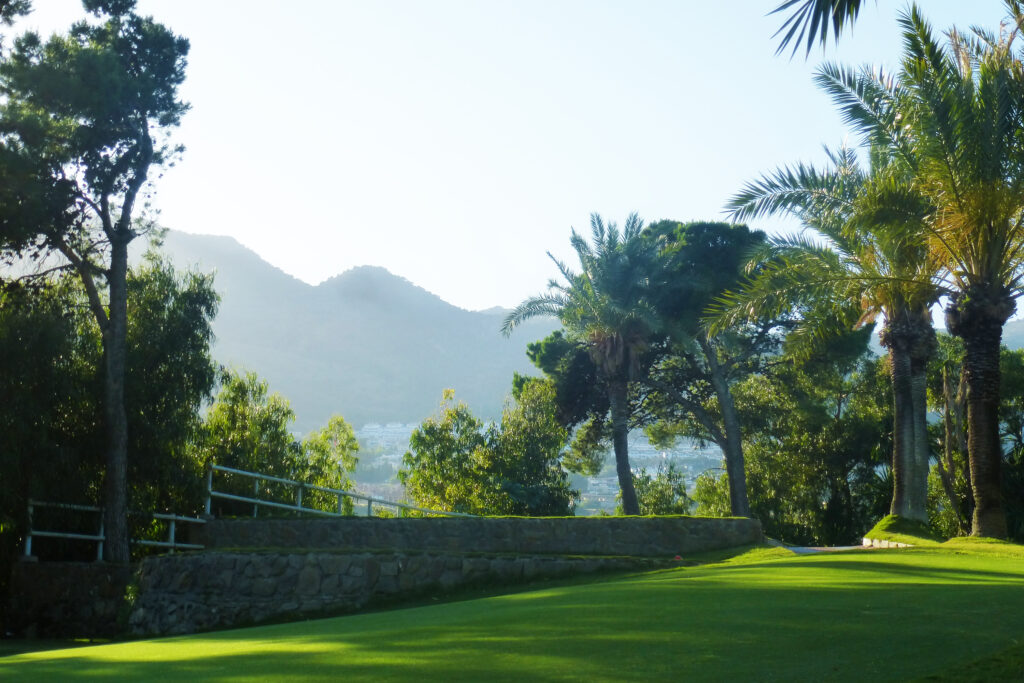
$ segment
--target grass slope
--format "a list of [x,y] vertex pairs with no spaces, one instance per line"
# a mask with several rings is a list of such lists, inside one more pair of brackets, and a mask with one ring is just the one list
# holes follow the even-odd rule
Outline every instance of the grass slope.
[[925,546],[934,545],[942,540],[932,534],[927,525],[918,521],[903,518],[897,515],[888,515],[881,520],[869,531],[864,534],[864,538],[893,541],[918,546]]
[[368,679],[387,681],[616,680],[905,680],[952,672],[974,660],[985,659],[997,676],[1019,662],[1019,634],[1024,632],[1024,552],[1019,545],[960,542],[951,546],[795,556],[781,549],[757,549],[742,557],[712,565],[659,571],[601,582],[552,587],[530,592],[346,617],[182,637],[18,655],[0,659],[0,680],[237,680],[256,678],[271,680]]

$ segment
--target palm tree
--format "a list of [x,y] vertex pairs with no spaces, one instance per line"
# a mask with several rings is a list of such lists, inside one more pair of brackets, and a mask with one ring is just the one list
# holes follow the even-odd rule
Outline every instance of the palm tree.
[[581,270],[577,273],[549,253],[565,282],[550,280],[547,293],[527,299],[514,309],[503,322],[502,330],[507,336],[520,323],[532,317],[549,315],[558,317],[570,336],[585,344],[604,384],[609,400],[616,465],[624,512],[630,515],[640,514],[628,457],[629,385],[639,374],[639,356],[646,347],[651,328],[649,311],[645,298],[648,247],[639,237],[644,223],[634,213],[629,216],[621,233],[614,223],[605,224],[599,215],[591,214],[592,246],[573,229],[571,243],[579,259]]
[[964,369],[968,391],[968,447],[974,503],[972,535],[1006,537],[1006,520],[1001,500],[1000,469],[1002,454],[998,428],[999,386],[999,352],[1003,325],[1016,309],[1016,300],[1024,291],[1024,66],[1012,50],[1024,18],[1019,1],[1008,0],[1013,30],[998,36],[976,29],[970,37],[951,30],[944,45],[937,41],[916,6],[901,16],[905,46],[900,85],[908,92],[902,107],[921,162],[918,182],[937,207],[929,224],[932,247],[945,264],[953,293],[945,310],[949,333],[963,338],[966,351]]
[[832,96],[843,106],[847,120],[869,139],[916,159],[913,184],[933,207],[924,225],[929,248],[945,270],[947,330],[964,340],[966,351],[964,369],[968,393],[968,451],[975,507],[972,522],[972,535],[1004,537],[1007,530],[1000,489],[1001,448],[998,435],[999,349],[1003,325],[1016,308],[1016,300],[1024,291],[1024,66],[1012,50],[1024,18],[1019,0],[1005,0],[1010,13],[1010,30],[997,35],[975,28],[969,37],[951,29],[944,44],[937,41],[916,5],[900,17],[904,38],[904,58],[898,78],[887,81],[879,76],[856,83],[838,69],[821,77],[831,81]]
[[755,254],[751,266],[757,269],[743,289],[727,296],[718,309],[717,326],[724,326],[754,315],[782,315],[800,310],[804,319],[793,335],[797,343],[809,336],[821,336],[882,318],[881,343],[888,349],[893,382],[894,429],[892,514],[927,522],[926,500],[929,453],[927,438],[926,367],[936,345],[929,308],[939,298],[935,280],[937,268],[918,237],[927,206],[908,184],[904,164],[876,149],[873,155],[876,166],[869,175],[862,172],[851,149],[828,153],[833,167],[825,172],[806,165],[780,169],[749,184],[728,203],[732,218],[739,220],[783,213],[793,214],[822,240],[801,236],[774,238]]

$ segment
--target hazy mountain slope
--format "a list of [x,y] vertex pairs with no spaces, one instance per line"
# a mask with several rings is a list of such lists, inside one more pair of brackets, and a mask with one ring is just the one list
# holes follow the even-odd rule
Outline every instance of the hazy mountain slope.
[[331,414],[340,413],[357,427],[366,422],[419,421],[435,411],[443,389],[450,387],[481,417],[498,417],[514,371],[535,373],[525,356],[526,343],[542,338],[558,326],[553,320],[529,322],[508,340],[500,334],[501,311],[471,312],[455,307],[408,281],[377,267],[357,267],[313,287],[283,273],[231,238],[169,232],[163,250],[177,266],[215,272],[215,286],[223,299],[214,326],[216,337],[213,354],[219,362],[256,371],[289,400],[299,417],[294,429],[304,432],[324,424]]

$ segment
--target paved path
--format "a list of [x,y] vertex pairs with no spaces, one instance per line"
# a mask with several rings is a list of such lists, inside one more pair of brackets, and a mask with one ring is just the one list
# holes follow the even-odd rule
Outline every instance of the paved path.
[[787,549],[797,554],[812,554],[824,552],[838,552],[865,549],[870,549],[870,546],[859,545],[855,546],[814,547],[798,546],[792,546],[781,542],[774,539],[766,538],[766,543],[773,546]]

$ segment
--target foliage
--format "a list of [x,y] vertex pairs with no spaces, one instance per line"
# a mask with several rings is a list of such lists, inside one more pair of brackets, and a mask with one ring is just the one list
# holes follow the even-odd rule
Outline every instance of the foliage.
[[420,507],[459,512],[469,512],[481,510],[480,489],[484,482],[483,465],[487,441],[482,421],[475,417],[464,403],[455,403],[453,390],[445,390],[438,416],[428,418],[410,435],[410,450],[405,453],[397,478],[405,487],[407,493]]
[[188,106],[178,99],[177,87],[183,82],[188,43],[162,25],[133,13],[134,0],[85,0],[85,8],[104,19],[95,23],[81,22],[45,41],[32,31],[16,39],[13,51],[0,62],[0,214],[4,218],[0,246],[9,260],[18,255],[34,259],[57,260],[80,276],[103,343],[104,397],[104,424],[107,442],[104,487],[105,556],[110,561],[125,562],[129,560],[128,485],[129,408],[126,404],[128,289],[128,245],[146,226],[137,213],[149,203],[146,188],[151,169],[171,162],[181,149],[168,141],[167,132],[178,124]]
[[[568,336],[565,330],[555,330],[544,339],[527,345],[527,358],[554,383],[556,395],[556,413],[561,423],[570,429],[584,423],[606,415],[609,408],[607,393],[600,382],[597,369],[590,356],[585,343],[580,339]],[[520,383],[529,378],[522,377],[516,382]]]
[[200,410],[210,400],[216,379],[216,366],[210,356],[212,325],[219,299],[213,287],[212,276],[178,272],[156,252],[150,252],[142,266],[130,272],[128,278],[130,312],[127,335],[128,345],[125,395],[128,412],[130,505],[135,509],[171,512],[185,515],[200,512],[203,500],[202,463],[195,459],[191,448],[201,427]]
[[[78,296],[73,283],[52,281],[36,289],[10,288],[0,289],[0,431],[4,445],[0,451],[0,623],[7,603],[7,586],[11,566],[22,551],[28,499],[35,498],[91,503],[99,473],[94,454],[95,427],[99,419],[95,398],[96,385],[92,365],[98,355],[92,338],[79,336],[79,328],[90,321],[68,303]],[[36,551],[48,551],[45,545]]]
[[[358,445],[353,430],[341,416],[332,416],[325,427],[311,433],[300,443],[288,429],[296,417],[288,401],[278,393],[270,393],[268,384],[254,373],[225,369],[221,372],[219,393],[207,412],[196,447],[197,459],[204,467],[213,464],[334,489],[349,490],[353,485],[348,475],[356,466]],[[228,475],[218,488],[229,493],[294,504],[295,489],[282,484],[262,480],[256,487],[251,479]],[[303,496],[303,506],[332,511],[339,510],[336,495],[311,491]],[[230,514],[245,514],[251,507],[230,502],[220,502],[221,511]],[[352,513],[351,499],[343,498],[341,512]]]
[[717,475],[710,471],[701,473],[697,478],[692,497],[695,508],[695,514],[700,516],[715,517],[730,517],[730,500],[727,474]]
[[[0,290],[0,424],[4,445],[0,453],[0,604],[4,594],[10,564],[21,549],[28,499],[91,505],[101,504],[103,433],[102,386],[96,371],[103,355],[98,332],[88,312],[87,296],[76,277],[67,274],[36,282],[31,288],[16,284]],[[128,493],[132,509],[190,514],[200,511],[203,496],[200,464],[194,460],[191,445],[198,427],[200,406],[210,397],[215,371],[208,351],[217,298],[209,277],[177,272],[154,254],[128,275],[131,316],[129,320],[126,391],[131,400],[128,472]],[[37,539],[33,553],[45,559],[91,559],[92,545],[55,539]],[[95,520],[79,514],[67,515],[50,509],[37,513],[37,523],[64,530],[95,533]],[[133,517],[132,536],[144,536],[151,522],[143,517]]]
[[[737,405],[746,427],[745,450],[752,513],[761,520],[766,536],[801,545],[842,545],[858,542],[866,529],[885,512],[889,486],[879,475],[891,433],[891,419],[886,372],[881,362],[864,354],[868,334],[858,332],[859,345],[840,353],[849,340],[836,341],[831,351],[821,357],[802,361],[790,357],[775,367],[771,375],[756,375],[735,386]],[[699,515],[721,514],[724,477],[704,476],[698,479],[694,497]]]
[[220,379],[220,388],[204,419],[200,451],[203,465],[213,464],[285,478],[293,474],[302,450],[287,429],[294,420],[294,413],[286,399],[276,393],[270,394],[267,382],[260,379],[255,373],[223,370]]
[[[967,429],[965,422],[966,383],[963,371],[964,349],[962,339],[940,334],[938,356],[929,373],[929,395],[932,407],[944,421],[931,427],[932,439],[939,455],[930,477],[929,520],[934,533],[947,538],[969,533],[973,502],[966,449]],[[1002,470],[1001,483],[1009,538],[1024,539],[1024,416],[1024,350],[1003,347],[1000,354],[1001,396],[999,411],[1000,442],[1002,447]]]
[[[673,462],[666,467],[660,468],[653,476],[643,468],[633,475],[638,501],[640,505],[640,515],[686,515],[691,511],[692,503],[686,492],[684,472],[677,468]],[[620,498],[615,514],[623,514]]]
[[506,407],[500,424],[486,427],[463,403],[456,403],[451,389],[445,392],[438,415],[423,422],[410,436],[410,450],[405,454],[399,476],[409,495],[419,505],[426,508],[486,515],[554,516],[570,514],[577,494],[569,488],[568,476],[559,459],[569,435],[554,415],[555,391],[550,382],[535,379],[520,386],[515,404]]

